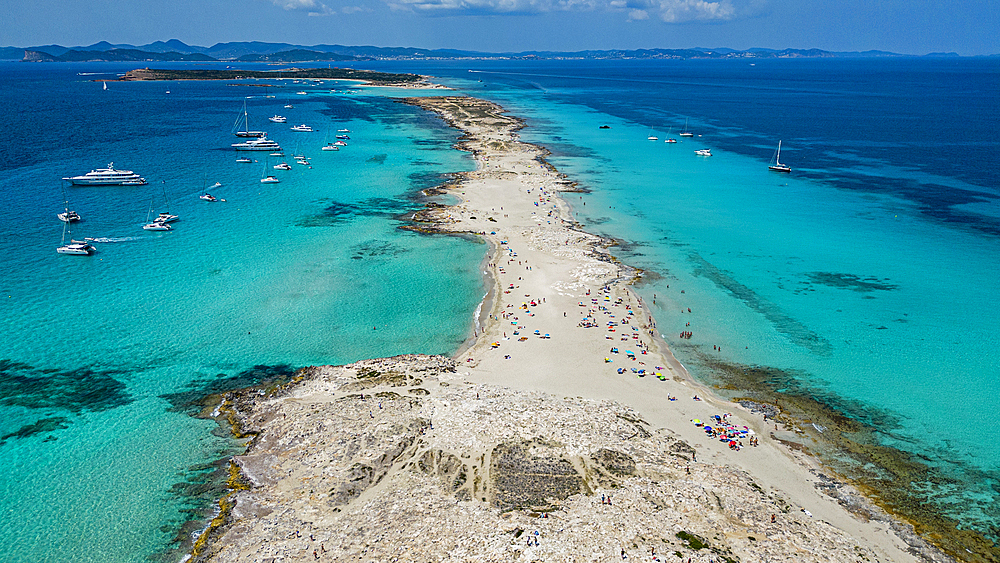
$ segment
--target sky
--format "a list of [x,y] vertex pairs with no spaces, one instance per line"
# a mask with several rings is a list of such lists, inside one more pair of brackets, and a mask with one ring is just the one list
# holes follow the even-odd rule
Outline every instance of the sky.
[[1000,0],[1,0],[0,46],[28,47],[49,44],[84,46],[101,41],[139,45],[176,38],[190,45],[210,46],[219,42],[242,41],[282,42],[303,45],[330,44],[459,49],[489,52],[516,52],[534,50],[570,51],[592,49],[683,48],[817,48],[832,51],[882,50],[908,54],[955,52],[961,55],[1000,54]]

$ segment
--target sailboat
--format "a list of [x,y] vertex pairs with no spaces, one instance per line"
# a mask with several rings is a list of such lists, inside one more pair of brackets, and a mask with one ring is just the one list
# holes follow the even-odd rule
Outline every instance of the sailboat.
[[[158,221],[164,223],[169,223],[178,220],[179,216],[170,214],[167,210],[163,212],[160,212],[158,216],[155,221]],[[169,203],[167,197],[165,189],[165,182],[163,185],[163,190],[164,204],[166,208]]]
[[106,82],[103,82],[103,90],[105,90],[105,92],[108,88]]
[[667,143],[677,143],[676,139],[670,137],[670,133],[672,129],[673,128],[668,128],[668,132],[667,137],[664,142]]
[[653,129],[651,126],[649,136],[648,135],[647,140],[652,141],[658,141],[658,137],[654,134]]
[[275,176],[271,175],[267,175],[267,166],[268,164],[266,158],[262,173],[262,177],[260,180],[261,183],[278,183],[281,181]]
[[238,137],[246,138],[250,137],[255,138],[261,138],[266,137],[266,132],[260,131],[251,131],[249,128],[248,112],[247,111],[246,101],[244,100],[243,114],[239,115],[233,127],[233,133]]
[[780,163],[780,154],[781,142],[779,139],[779,143],[775,154],[772,159],[772,164],[768,166],[770,170],[779,172],[790,173],[791,169],[790,167],[784,164]]
[[153,197],[151,199],[150,207],[146,219],[147,223],[143,225],[143,230],[158,231],[167,231],[172,230],[171,226],[165,222],[162,222],[156,219],[151,222],[150,223],[149,219],[152,212],[153,201]]
[[67,223],[79,221],[83,218],[76,212],[68,209],[68,201],[65,195],[65,190],[66,189],[62,188],[64,200],[64,213],[58,213],[57,216],[60,220]]
[[[59,254],[84,255],[90,255],[94,253],[96,249],[93,245],[86,241],[78,241],[72,239],[71,230],[71,222],[68,221],[63,223],[63,230],[62,239],[60,245],[56,250]],[[67,235],[69,235],[70,243],[66,244]]]
[[330,142],[329,141],[329,133],[327,133],[324,141],[324,145],[321,148],[321,150],[326,151],[338,151],[339,147]]
[[684,131],[679,134],[680,137],[693,137],[694,135],[693,133],[688,131],[688,120],[686,117]]

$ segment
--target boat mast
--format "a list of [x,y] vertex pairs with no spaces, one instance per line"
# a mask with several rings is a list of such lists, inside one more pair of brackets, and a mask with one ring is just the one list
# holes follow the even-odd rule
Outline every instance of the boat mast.
[[776,165],[780,166],[780,156],[781,140],[779,140],[779,144],[777,150],[776,161]]

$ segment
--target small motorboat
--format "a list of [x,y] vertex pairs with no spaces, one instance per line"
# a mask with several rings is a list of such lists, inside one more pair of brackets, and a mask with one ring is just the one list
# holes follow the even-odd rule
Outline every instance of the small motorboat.
[[248,157],[241,157],[236,159],[237,164],[238,163],[251,163],[252,159]]
[[345,129],[338,129],[338,133],[348,133],[352,132],[348,129],[344,128]]
[[269,121],[276,123],[284,123],[288,120],[285,116],[275,115],[271,117],[270,116]]
[[294,107],[293,105],[289,104],[288,104],[283,107],[286,109],[293,109]]
[[313,128],[305,124],[299,124],[301,125],[292,126],[291,129],[292,131],[301,132],[314,132]]
[[343,140],[349,140],[350,138],[349,136],[345,134],[340,134],[342,135],[336,135],[336,139]]
[[335,142],[334,141],[334,146],[347,146],[347,143],[343,141],[339,141],[339,140]]
[[290,170],[293,168],[288,164],[283,162],[281,163],[273,166],[274,169],[281,170]]
[[206,193],[199,196],[200,199],[211,202],[215,202],[219,200],[215,197],[210,194]]
[[280,181],[278,178],[272,175],[270,175],[263,178],[259,181],[262,183],[279,183]]
[[712,156],[711,151],[710,149],[702,149],[694,151],[696,155],[703,156]]

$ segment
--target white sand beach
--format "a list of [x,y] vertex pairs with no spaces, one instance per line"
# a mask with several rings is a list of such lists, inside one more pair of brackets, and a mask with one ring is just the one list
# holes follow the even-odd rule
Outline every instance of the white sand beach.
[[[230,397],[224,411],[233,413],[238,426],[256,434],[245,455],[236,459],[248,488],[234,492],[193,558],[216,561],[606,561],[948,561],[946,557],[835,478],[807,456],[780,443],[792,431],[715,395],[692,379],[658,334],[675,332],[657,326],[629,285],[639,272],[612,259],[606,250],[609,242],[576,227],[564,197],[574,184],[543,161],[544,149],[518,141],[519,122],[490,102],[458,96],[406,100],[439,114],[465,133],[460,147],[471,152],[479,165],[447,190],[463,202],[422,212],[428,230],[479,234],[493,245],[487,273],[496,283],[480,317],[475,341],[452,359],[417,356],[368,361],[338,368],[310,368],[305,379],[273,395]],[[731,441],[707,435],[704,424],[731,432]]]

